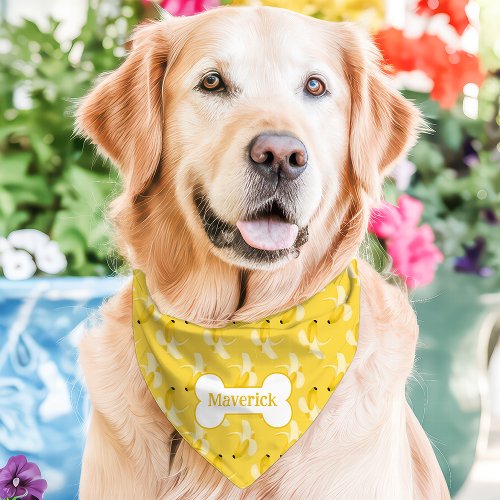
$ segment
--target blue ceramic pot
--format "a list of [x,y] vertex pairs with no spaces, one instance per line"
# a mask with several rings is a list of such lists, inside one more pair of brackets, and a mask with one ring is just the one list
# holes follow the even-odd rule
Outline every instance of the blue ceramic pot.
[[19,282],[0,279],[0,467],[4,466],[10,456],[18,454],[25,454],[29,461],[37,463],[49,486],[44,498],[51,500],[65,500],[77,498],[84,434],[84,418],[88,412],[88,403],[82,386],[77,363],[77,347],[78,325],[109,296],[117,290],[122,282],[119,278],[38,278]]

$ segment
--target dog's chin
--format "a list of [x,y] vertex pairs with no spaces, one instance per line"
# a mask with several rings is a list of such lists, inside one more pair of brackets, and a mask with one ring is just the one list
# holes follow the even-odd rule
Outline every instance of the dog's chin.
[[[237,226],[222,219],[215,214],[206,195],[199,195],[193,197],[197,212],[205,233],[213,245],[212,251],[217,257],[226,262],[242,268],[253,270],[270,270],[279,268],[291,260],[299,257],[301,248],[308,240],[308,225],[299,227],[295,239],[291,245],[286,248],[274,249],[263,249],[254,247],[247,243]],[[255,218],[258,213],[248,217]],[[281,212],[277,217],[284,217]]]

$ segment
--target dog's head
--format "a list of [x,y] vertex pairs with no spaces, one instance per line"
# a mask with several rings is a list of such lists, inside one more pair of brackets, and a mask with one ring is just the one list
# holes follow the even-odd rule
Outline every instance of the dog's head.
[[116,209],[122,234],[131,249],[130,258],[143,268],[152,251],[169,248],[184,260],[209,253],[226,262],[246,269],[274,269],[303,254],[317,260],[339,246],[354,220],[358,221],[352,243],[358,245],[366,224],[369,200],[378,200],[382,178],[391,164],[412,144],[419,115],[415,108],[393,89],[379,67],[379,53],[359,28],[347,23],[329,23],[283,10],[270,8],[221,8],[188,18],[172,18],[140,26],[133,35],[131,52],[120,68],[105,77],[84,100],[78,112],[78,126],[120,167],[125,186]]

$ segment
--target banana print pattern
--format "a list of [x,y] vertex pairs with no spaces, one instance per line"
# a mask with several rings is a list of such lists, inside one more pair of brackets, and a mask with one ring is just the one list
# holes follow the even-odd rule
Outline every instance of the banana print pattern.
[[[161,313],[151,299],[144,274],[139,270],[134,271],[133,290],[133,327],[136,353],[139,367],[149,389],[161,410],[186,441],[202,456],[240,488],[247,487],[268,470],[292,446],[297,442],[322,410],[347,371],[356,352],[358,337],[360,286],[356,260],[348,268],[323,289],[303,303],[285,311],[252,323],[232,323],[221,329],[208,329]],[[289,422],[281,427],[271,427],[260,412],[226,413],[221,423],[213,428],[205,428],[196,420],[195,409],[200,402],[195,390],[198,379],[203,375],[216,375],[229,390],[259,391],[268,376],[276,373],[285,375],[290,382],[291,393],[287,401],[293,412]]]
[[302,367],[299,362],[298,356],[294,353],[289,353],[289,357],[290,361],[288,365],[278,365],[277,368],[282,368],[286,369],[288,376],[293,386],[297,388],[301,388],[304,384],[305,379]]
[[235,387],[248,387],[257,386],[258,379],[255,371],[255,367],[252,362],[250,356],[246,353],[242,353],[242,365],[230,365],[229,368],[237,368],[239,371],[239,375],[235,383]]
[[256,453],[257,449],[257,444],[254,438],[255,435],[248,420],[242,419],[241,423],[242,427],[242,432],[232,432],[227,435],[238,435],[240,440],[239,444],[232,455],[234,459],[243,457],[244,455],[252,456]]
[[274,342],[270,336],[270,324],[269,320],[265,320],[267,321],[262,322],[258,329],[252,330],[251,334],[251,338],[254,344],[260,347],[262,352],[268,357],[273,360],[278,358],[278,356],[274,350],[274,346],[279,344],[285,339],[281,339],[275,342]]

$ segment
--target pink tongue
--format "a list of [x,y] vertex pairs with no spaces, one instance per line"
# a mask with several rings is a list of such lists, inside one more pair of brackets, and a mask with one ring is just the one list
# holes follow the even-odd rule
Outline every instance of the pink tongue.
[[264,250],[276,250],[285,249],[291,247],[295,241],[298,233],[298,227],[296,224],[288,223],[274,217],[265,217],[257,220],[247,221],[238,221],[236,224],[245,242],[252,247]]

